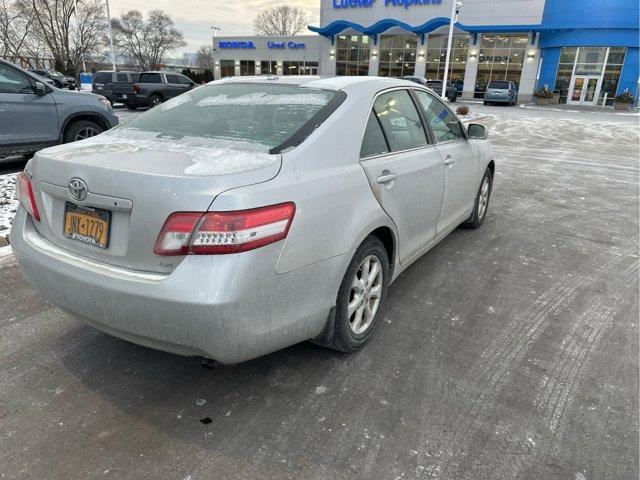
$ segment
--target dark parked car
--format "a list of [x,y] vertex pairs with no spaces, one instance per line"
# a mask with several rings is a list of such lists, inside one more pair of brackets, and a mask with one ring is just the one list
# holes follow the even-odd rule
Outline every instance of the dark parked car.
[[128,108],[133,110],[139,107],[153,107],[190,90],[196,86],[195,82],[183,75],[174,72],[152,71],[147,72],[142,72],[138,81],[132,87],[132,95],[127,96],[126,104]]
[[487,105],[491,103],[498,103],[510,105],[516,105],[518,101],[518,90],[513,81],[494,81],[489,82],[484,98],[484,105]]
[[133,84],[139,80],[140,73],[136,72],[126,71],[117,72],[111,71],[99,71],[94,74],[92,82],[92,92],[98,94],[105,96],[112,104],[117,103],[127,103],[129,95],[133,95]]
[[[426,78],[418,76],[404,76],[403,79],[411,81],[426,86],[431,89],[439,95],[441,95],[442,91],[443,83],[441,80],[427,80]],[[458,91],[456,87],[452,84],[448,84],[446,94],[447,99],[451,102],[455,102],[458,97]]]
[[58,144],[71,142],[94,136],[118,124],[118,119],[114,114],[108,101],[102,96],[82,92],[62,90],[45,84],[41,77],[28,72],[9,62],[0,59],[0,157],[16,155],[29,155],[43,148]]
[[51,69],[30,69],[29,71],[38,75],[42,77],[50,79],[54,82],[55,86],[62,89],[77,90],[77,85],[76,81],[73,77],[67,76],[55,70]]

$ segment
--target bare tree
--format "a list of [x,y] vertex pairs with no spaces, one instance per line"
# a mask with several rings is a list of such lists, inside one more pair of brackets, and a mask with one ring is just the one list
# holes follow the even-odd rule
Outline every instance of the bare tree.
[[254,19],[254,29],[258,35],[273,36],[286,36],[295,35],[303,31],[306,27],[308,23],[307,17],[301,8],[284,5],[271,7],[261,10]]
[[196,60],[195,62],[197,67],[207,70],[214,71],[214,51],[213,46],[209,45],[203,45],[199,47],[196,53]]
[[12,5],[4,1],[0,14],[3,18],[0,22],[0,36],[6,44],[5,49],[13,50],[15,56],[38,56],[45,52],[53,57],[56,69],[75,74],[78,70],[82,59],[88,56],[98,54],[102,48],[102,38],[106,23],[102,2],[98,0],[29,0],[15,0]]
[[161,10],[150,11],[146,22],[141,11],[131,10],[112,22],[114,41],[116,48],[131,62],[144,70],[156,69],[160,67],[168,52],[185,45],[182,33],[175,28],[172,18]]

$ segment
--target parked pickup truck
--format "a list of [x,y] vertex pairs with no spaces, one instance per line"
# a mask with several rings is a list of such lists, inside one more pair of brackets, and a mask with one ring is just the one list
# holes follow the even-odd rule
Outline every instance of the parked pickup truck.
[[92,82],[92,92],[98,94],[105,96],[113,106],[114,103],[126,103],[129,96],[134,94],[133,88],[134,82],[138,82],[140,73],[128,71],[113,72],[115,71],[99,71],[94,74]]
[[[173,72],[151,71],[141,73],[139,81],[132,85],[132,92],[128,93],[122,92],[128,96],[125,103],[129,109],[134,110],[139,107],[153,107],[158,105],[165,101],[192,89],[196,84],[186,76]],[[121,85],[122,88],[127,88],[127,85]]]

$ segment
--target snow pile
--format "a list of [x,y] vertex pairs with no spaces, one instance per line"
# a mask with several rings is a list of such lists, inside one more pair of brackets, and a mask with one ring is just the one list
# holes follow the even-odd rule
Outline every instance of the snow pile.
[[18,174],[0,175],[0,237],[7,237],[18,206],[18,202],[15,197],[15,183],[17,175]]
[[469,112],[468,114],[464,115],[458,115],[459,119],[463,122],[467,123],[480,118],[485,117],[485,115],[480,113],[475,112]]
[[203,98],[195,105],[199,107],[218,106],[255,106],[274,105],[291,106],[295,105],[312,106],[318,106],[322,107],[327,104],[328,98],[326,94],[313,93],[285,95],[277,95],[262,93],[252,93],[254,94],[245,95],[241,97],[229,97],[225,94]]

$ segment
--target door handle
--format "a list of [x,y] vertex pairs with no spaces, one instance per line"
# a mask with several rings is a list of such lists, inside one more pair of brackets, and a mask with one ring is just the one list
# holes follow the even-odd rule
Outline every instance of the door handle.
[[451,155],[447,155],[444,161],[444,165],[447,166],[451,167],[452,166],[456,163]]
[[390,183],[391,182],[397,178],[397,174],[391,172],[387,170],[382,171],[382,175],[377,178],[377,183],[382,184]]

